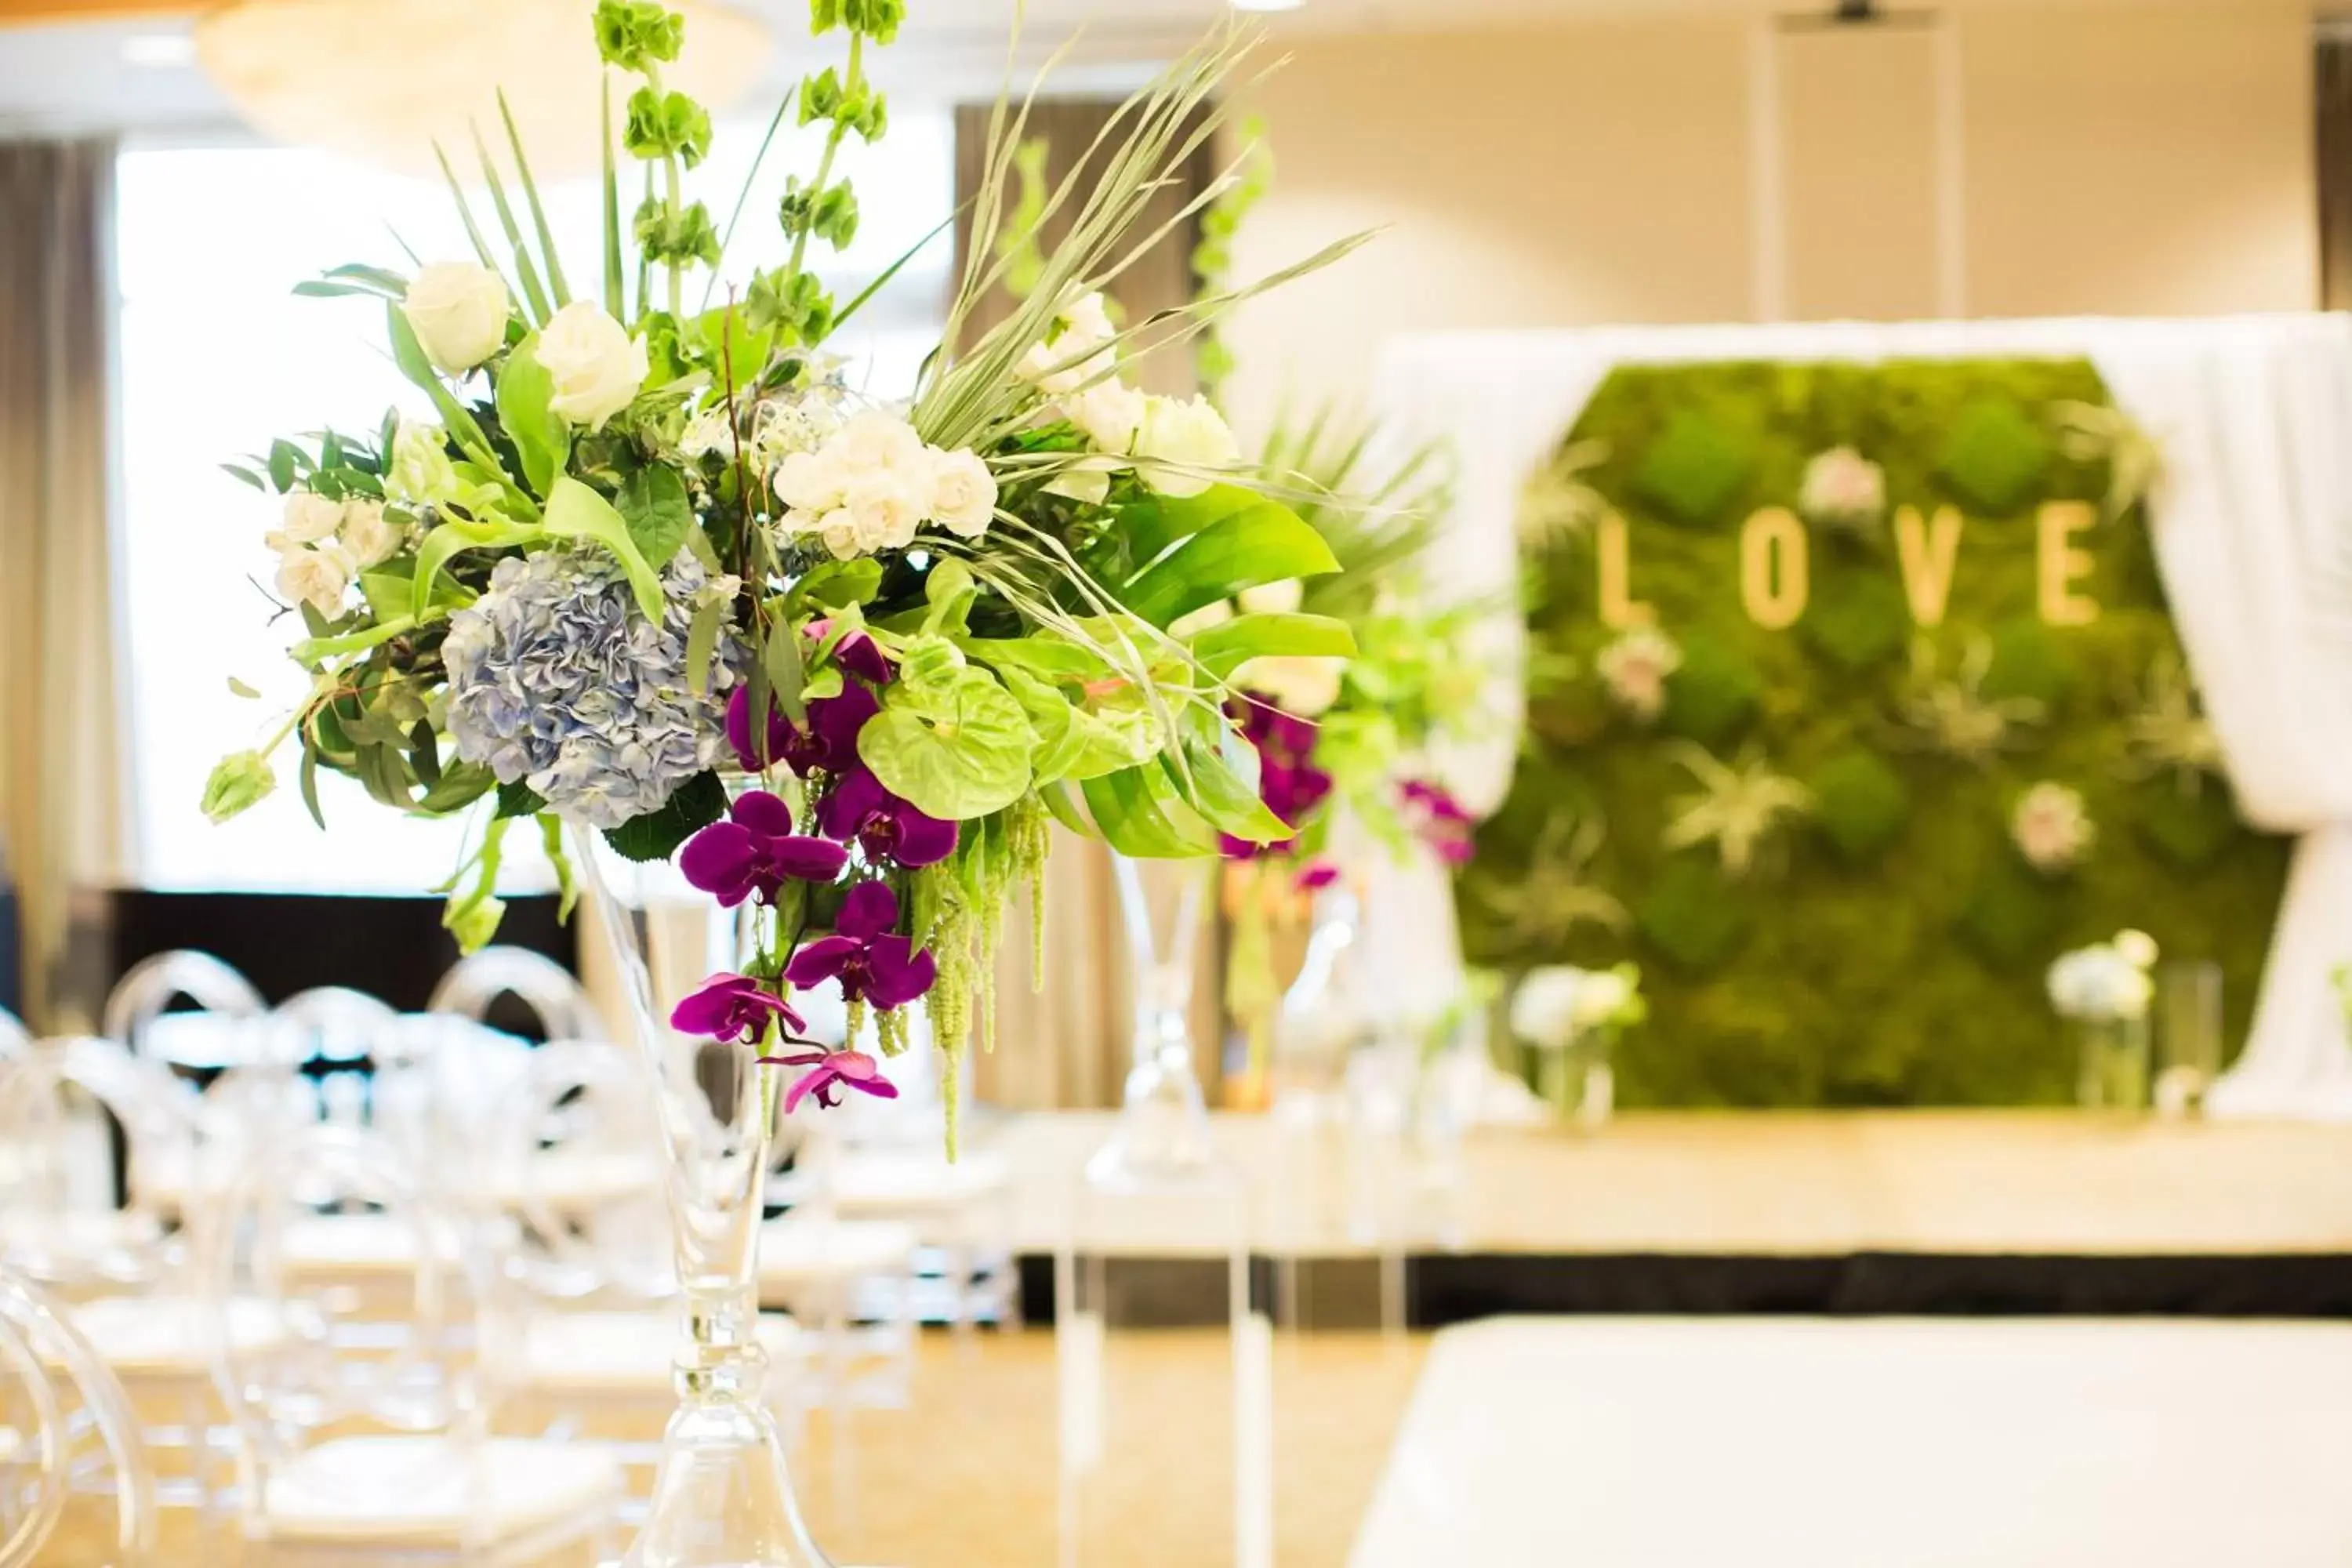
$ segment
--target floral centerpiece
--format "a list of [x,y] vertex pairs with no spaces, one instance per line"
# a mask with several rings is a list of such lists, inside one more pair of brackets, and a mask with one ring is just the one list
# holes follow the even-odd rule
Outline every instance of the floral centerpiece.
[[2147,1019],[2155,991],[2151,973],[2158,956],[2158,945],[2147,933],[2126,929],[2106,942],[2092,944],[2063,954],[2048,970],[2047,989],[2054,1010],[2075,1027],[2080,1052],[2078,1098],[2085,1109],[2140,1110],[2147,1103],[2149,1047]]
[[[467,950],[494,935],[503,840],[518,821],[536,826],[569,893],[580,847],[675,867],[717,905],[750,912],[750,954],[675,1010],[674,1025],[796,1068],[788,1105],[893,1092],[881,1064],[854,1048],[862,1016],[893,1054],[917,1005],[946,1051],[991,1034],[990,960],[1008,899],[1038,879],[1053,819],[1136,856],[1185,856],[1295,842],[1282,780],[1236,673],[1346,658],[1356,647],[1346,622],[1292,601],[1202,620],[1203,607],[1336,571],[1333,550],[1246,462],[1208,403],[1147,396],[1122,378],[1133,332],[1112,326],[1095,292],[1128,262],[1143,207],[1225,118],[1216,94],[1253,42],[1230,29],[1190,54],[1130,104],[1097,180],[1051,194],[1072,223],[1013,312],[982,331],[971,314],[1003,267],[973,246],[942,344],[903,404],[858,393],[824,345],[865,301],[828,292],[815,257],[847,244],[859,223],[856,193],[833,170],[844,142],[881,137],[888,117],[865,61],[899,28],[904,0],[812,0],[813,32],[845,37],[846,58],[800,84],[796,118],[824,130],[816,167],[782,200],[776,261],[715,300],[718,266],[738,236],[685,187],[713,138],[709,114],[663,81],[684,21],[648,0],[601,0],[593,22],[608,76],[601,278],[580,290],[567,278],[511,124],[512,190],[482,155],[491,220],[450,183],[476,254],[409,270],[340,267],[305,292],[380,297],[390,356],[433,412],[388,416],[377,432],[283,438],[232,473],[279,499],[275,582],[306,689],[262,745],[221,763],[205,808],[223,819],[268,793],[286,746],[314,816],[320,772],[347,773],[390,810],[479,821],[449,891],[446,923]],[[1025,108],[999,103],[974,223],[996,227]],[[804,1039],[795,993],[835,983],[853,1012],[850,1043],[835,1051]],[[1149,325],[1179,342],[1237,300],[1344,251],[1346,243],[1251,289],[1230,289]],[[645,199],[625,213],[613,141],[645,170]]]
[[1607,970],[1591,971],[1566,965],[1541,966],[1522,976],[1511,996],[1507,1019],[1513,1035],[1539,1052],[1538,1079],[1545,1097],[1561,1115],[1592,1127],[1607,1120],[1613,1107],[1613,1051],[1622,1032],[1646,1021],[1648,1010],[1636,965],[1623,962]]

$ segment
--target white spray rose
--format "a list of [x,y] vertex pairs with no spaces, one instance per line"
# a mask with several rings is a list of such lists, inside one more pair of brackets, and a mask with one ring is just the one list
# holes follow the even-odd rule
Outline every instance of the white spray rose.
[[1120,381],[1111,380],[1097,384],[1066,400],[1064,406],[1069,419],[1098,450],[1123,455],[1134,450],[1149,412],[1150,401],[1146,395]]
[[1541,1047],[1558,1049],[1565,1047],[1574,1037],[1576,1027],[1575,1010],[1578,991],[1589,977],[1582,971],[1568,966],[1546,966],[1532,971],[1523,979],[1512,997],[1509,1012],[1510,1027],[1515,1036]]
[[343,510],[341,503],[308,490],[292,492],[285,499],[280,529],[267,536],[272,548],[282,550],[317,542],[332,536],[342,521]]
[[863,552],[856,521],[846,509],[836,509],[824,514],[817,521],[815,530],[825,547],[837,560],[850,560]]
[[772,480],[776,496],[785,506],[795,510],[821,514],[840,505],[846,476],[841,465],[826,452],[795,452],[785,457],[776,468]]
[[354,498],[344,504],[339,539],[341,548],[358,568],[367,568],[380,563],[396,552],[402,542],[402,530],[387,518],[383,502],[371,498]]
[[1235,686],[1265,695],[1286,712],[1303,718],[1313,718],[1327,710],[1339,699],[1346,660],[1336,658],[1293,656],[1263,656],[1244,663],[1233,677]]
[[854,416],[824,445],[824,453],[834,459],[853,477],[880,469],[893,470],[910,479],[928,471],[929,449],[908,422],[887,411],[871,408]]
[[1303,584],[1295,577],[1241,590],[1237,595],[1240,609],[1246,614],[1292,614],[1298,611],[1303,601]]
[[1201,494],[1215,481],[1213,477],[1181,469],[1215,468],[1233,465],[1240,459],[1237,444],[1224,419],[1204,397],[1196,395],[1189,401],[1162,397],[1151,397],[1134,450],[1145,462],[1139,465],[1149,487],[1164,495],[1180,499]]
[[494,354],[505,341],[511,303],[504,282],[495,270],[471,263],[447,262],[425,266],[408,287],[402,310],[428,359],[442,372],[455,375],[476,367]]
[[309,604],[325,616],[338,614],[352,574],[352,562],[340,546],[331,543],[317,546],[297,546],[282,555],[276,576],[277,588],[284,598]]
[[622,325],[594,302],[581,299],[559,310],[541,331],[536,351],[539,362],[549,373],[555,387],[549,405],[555,414],[572,423],[597,430],[631,403],[648,374],[649,360],[644,338],[631,338]]
[[861,548],[868,552],[886,548],[903,549],[911,544],[924,516],[929,487],[919,489],[905,473],[894,468],[877,468],[855,474],[845,491],[844,504],[854,523]]
[[1020,363],[1017,374],[1037,384],[1048,396],[1066,396],[1093,380],[1112,374],[1117,369],[1116,353],[1111,344],[1117,334],[1102,295],[1094,291],[1069,303],[1059,313],[1059,328],[1044,342],[1033,345]]
[[395,432],[384,489],[392,499],[414,505],[436,504],[455,495],[461,488],[452,459],[446,455],[446,434],[440,426],[417,423],[403,418]]
[[931,455],[931,486],[928,510],[930,520],[960,537],[975,540],[985,533],[992,521],[998,492],[997,483],[982,459],[968,448],[953,452],[933,451]]

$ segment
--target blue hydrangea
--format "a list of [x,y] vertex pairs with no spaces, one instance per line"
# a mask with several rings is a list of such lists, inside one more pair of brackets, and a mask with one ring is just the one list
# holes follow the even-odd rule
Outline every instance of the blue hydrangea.
[[461,759],[489,767],[503,784],[521,781],[567,818],[604,829],[660,808],[682,783],[716,763],[724,751],[724,696],[736,678],[726,658],[715,662],[705,696],[691,691],[685,667],[694,599],[709,580],[704,567],[683,551],[663,574],[666,609],[658,627],[640,614],[619,566],[601,549],[559,549],[501,560],[479,600],[453,615],[443,655],[448,676],[446,727]]

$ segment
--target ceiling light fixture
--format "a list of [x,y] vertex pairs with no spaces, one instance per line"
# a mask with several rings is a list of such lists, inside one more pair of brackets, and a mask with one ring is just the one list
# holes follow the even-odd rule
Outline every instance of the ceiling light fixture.
[[195,42],[188,34],[174,32],[134,34],[123,39],[120,50],[122,59],[129,64],[148,68],[172,68],[191,65],[195,59]]
[[[277,141],[320,147],[410,173],[433,173],[436,140],[462,171],[471,167],[471,128],[478,123],[492,145],[503,145],[497,99],[503,89],[537,176],[547,180],[593,169],[599,162],[600,79],[586,4],[573,0],[232,0],[198,18],[193,44],[204,67],[246,120]],[[687,17],[686,48],[665,73],[667,82],[719,111],[759,79],[772,42],[766,24],[714,0],[670,0]],[[614,83],[616,124],[630,84]]]

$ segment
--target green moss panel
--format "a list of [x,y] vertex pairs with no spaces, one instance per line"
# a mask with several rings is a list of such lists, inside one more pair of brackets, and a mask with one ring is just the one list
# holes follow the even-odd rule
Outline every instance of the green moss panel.
[[[1587,532],[1533,546],[1525,563],[1530,632],[1545,654],[1509,800],[1484,829],[1459,891],[1471,961],[1513,972],[1549,963],[1642,964],[1652,1018],[1624,1043],[1616,1082],[1626,1106],[2056,1105],[2071,1098],[2072,1051],[2042,994],[2043,971],[2059,952],[2131,925],[2153,933],[2168,959],[2213,960],[2224,973],[2230,1050],[2242,1040],[2284,884],[2286,842],[2246,828],[2217,776],[2196,784],[2135,765],[2129,727],[2158,658],[2179,647],[2138,510],[2077,536],[2095,563],[2077,587],[2101,606],[2089,626],[2045,626],[2038,614],[2036,510],[2044,500],[2102,500],[2105,465],[2071,458],[2053,432],[2053,405],[2110,400],[2087,362],[1622,367],[1606,381],[1563,442],[1604,442],[1608,458],[1587,478],[1628,522],[1631,590],[1684,651],[1663,712],[1644,725],[1613,705],[1594,671],[1594,657],[1617,635],[1600,621],[1596,536]],[[1779,631],[1753,625],[1740,600],[1740,525],[1759,507],[1797,508],[1803,472],[1815,454],[1844,444],[1884,468],[1890,507],[1957,507],[1966,518],[1944,625],[1926,633],[1912,625],[1890,527],[1858,536],[1809,528],[1810,591],[1804,617]],[[1660,842],[1676,801],[1696,787],[1675,751],[1694,740],[1729,764],[1746,749],[1814,793],[1815,814],[1776,835],[1743,878],[1727,876],[1711,847],[1670,852]],[[1932,748],[1905,715],[1923,650],[1946,680],[1975,668],[1984,701],[2042,706],[2043,721],[2014,725],[2008,747],[1973,762]],[[2008,835],[2016,798],[2042,779],[2081,791],[2099,837],[2074,870],[2049,876],[2028,867]],[[1623,908],[1622,921],[1548,925],[1539,911],[1570,878],[1606,891]],[[1596,815],[1604,829],[1597,849],[1573,828]]]

